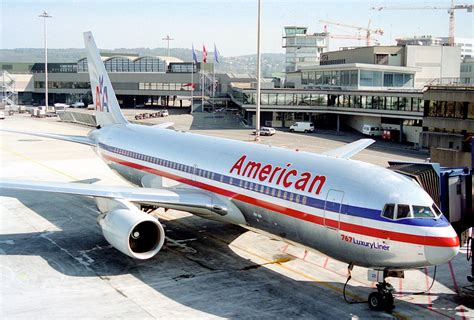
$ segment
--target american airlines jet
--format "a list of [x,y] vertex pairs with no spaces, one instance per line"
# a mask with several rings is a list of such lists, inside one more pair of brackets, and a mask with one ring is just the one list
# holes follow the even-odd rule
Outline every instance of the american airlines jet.
[[[459,241],[456,233],[431,198],[414,180],[385,168],[349,159],[375,141],[367,138],[321,154],[315,154],[262,145],[205,136],[171,130],[168,123],[152,127],[132,124],[127,121],[121,111],[110,81],[91,33],[86,31],[84,38],[98,126],[85,137],[71,136],[45,133],[25,133],[50,138],[64,140],[91,146],[102,160],[115,172],[138,187],[110,187],[73,183],[1,180],[0,188],[74,194],[95,197],[100,213],[99,222],[106,240],[119,251],[133,258],[148,259],[156,255],[164,245],[165,231],[157,219],[139,208],[161,207],[186,211],[201,217],[239,225],[276,236],[312,248],[349,264],[349,270],[355,265],[369,268],[369,277],[378,282],[377,291],[369,295],[369,307],[377,310],[393,307],[392,287],[385,280],[386,276],[400,275],[403,270],[447,263],[459,252]],[[180,183],[175,187],[163,187],[163,177]]]

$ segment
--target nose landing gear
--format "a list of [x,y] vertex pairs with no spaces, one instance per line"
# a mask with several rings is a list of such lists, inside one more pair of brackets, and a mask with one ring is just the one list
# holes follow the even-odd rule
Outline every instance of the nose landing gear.
[[376,286],[377,288],[377,292],[372,292],[369,296],[368,300],[369,308],[372,310],[378,310],[376,311],[384,310],[389,311],[394,309],[394,300],[392,292],[394,291],[393,286],[384,280],[383,282],[379,282]]

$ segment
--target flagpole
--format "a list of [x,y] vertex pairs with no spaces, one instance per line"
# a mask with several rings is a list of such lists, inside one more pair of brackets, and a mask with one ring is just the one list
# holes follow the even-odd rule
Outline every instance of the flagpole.
[[216,55],[216,46],[214,42],[214,61],[213,66],[212,83],[212,98],[213,110],[215,110],[215,67],[217,62]]
[[213,110],[215,107],[215,64],[214,62],[213,71],[213,75],[212,92],[212,96],[213,106]]
[[204,63],[201,63],[201,70],[200,68],[201,76],[201,100],[202,112],[204,112],[204,73],[202,69],[202,64]]
[[192,64],[191,81],[191,109],[190,113],[192,114],[193,112],[193,108],[194,90],[194,67],[195,65],[194,60],[193,58]]
[[261,0],[258,0],[257,25],[257,64],[256,68],[257,76],[256,101],[256,128],[255,141],[260,141],[260,93],[261,89],[260,84],[260,33],[260,18],[261,4]]

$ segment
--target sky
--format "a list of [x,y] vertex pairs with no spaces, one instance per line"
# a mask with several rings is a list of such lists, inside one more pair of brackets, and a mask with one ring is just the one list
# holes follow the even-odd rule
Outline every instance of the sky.
[[[170,47],[190,48],[193,43],[195,48],[201,50],[204,43],[208,51],[212,51],[215,43],[222,56],[232,56],[256,53],[256,36],[257,0],[140,0],[134,1],[111,0],[0,0],[0,20],[1,30],[0,47],[4,49],[21,48],[43,48],[43,18],[37,17],[45,10],[54,17],[48,20],[48,48],[83,48],[82,32],[92,31],[99,47],[103,49],[147,47],[152,48],[167,46],[167,42],[161,39],[168,35],[176,40],[170,41]],[[448,10],[373,10],[369,8],[382,6],[399,7],[411,7],[429,6],[448,7],[451,0],[373,1],[351,0],[347,1],[287,0],[262,0],[261,31],[261,51],[268,53],[284,53],[282,46],[283,27],[287,25],[307,26],[309,33],[322,32],[324,24],[317,21],[321,19],[359,26],[367,26],[369,19],[373,28],[382,28],[385,35],[376,37],[382,45],[394,45],[396,38],[418,35],[448,36]],[[474,38],[474,13],[469,13],[465,10],[456,10],[456,37]],[[332,34],[347,35],[359,35],[359,30],[330,25],[328,29]],[[355,40],[333,40],[330,49],[336,50],[341,46],[363,45],[365,41]],[[472,4],[472,1],[455,1],[456,4]]]

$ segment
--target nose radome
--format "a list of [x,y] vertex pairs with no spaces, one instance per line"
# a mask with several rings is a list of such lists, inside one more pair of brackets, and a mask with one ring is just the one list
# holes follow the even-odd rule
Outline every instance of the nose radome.
[[459,246],[447,247],[441,247],[425,246],[425,258],[431,266],[432,265],[439,265],[447,263],[457,255],[459,251]]

